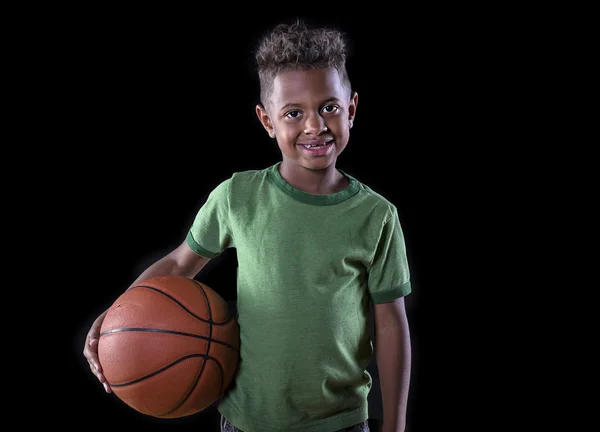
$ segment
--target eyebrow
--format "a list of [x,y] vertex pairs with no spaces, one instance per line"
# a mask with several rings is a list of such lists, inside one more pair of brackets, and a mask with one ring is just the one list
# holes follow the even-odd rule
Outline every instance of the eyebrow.
[[[289,103],[280,108],[280,111],[295,107],[299,107],[302,105],[295,103]],[[334,101],[339,102],[339,99],[335,97],[330,97],[321,102],[319,105],[323,105],[327,103],[332,102]]]

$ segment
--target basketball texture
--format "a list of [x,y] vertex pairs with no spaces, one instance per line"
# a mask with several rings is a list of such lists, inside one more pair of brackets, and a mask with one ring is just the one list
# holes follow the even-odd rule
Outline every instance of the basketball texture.
[[227,302],[211,288],[198,281],[181,276],[160,276],[137,283],[121,295],[111,306],[102,324],[98,348],[99,360],[106,378],[114,394],[125,403],[141,413],[158,418],[176,418],[194,414],[207,408],[220,398],[233,380],[239,362],[239,329],[237,321],[231,314]]

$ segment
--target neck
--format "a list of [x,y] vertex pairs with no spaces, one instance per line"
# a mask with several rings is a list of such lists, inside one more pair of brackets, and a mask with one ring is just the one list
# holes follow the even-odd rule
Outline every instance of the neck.
[[279,168],[280,174],[284,180],[292,186],[305,192],[315,194],[330,194],[338,192],[342,190],[348,185],[348,180],[335,167],[335,165],[331,165],[324,169],[318,170],[313,170],[302,167],[293,163],[286,163],[283,161]]

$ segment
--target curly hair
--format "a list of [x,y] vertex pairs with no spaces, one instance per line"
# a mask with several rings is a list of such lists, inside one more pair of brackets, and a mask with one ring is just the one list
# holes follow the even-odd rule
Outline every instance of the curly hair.
[[278,74],[290,71],[302,71],[325,68],[335,68],[338,72],[344,86],[350,90],[351,86],[346,67],[347,46],[344,34],[339,30],[324,28],[309,29],[302,21],[297,20],[292,24],[279,24],[269,33],[262,38],[255,53],[255,58],[258,68],[258,73],[260,85],[260,98],[263,105],[269,100],[273,90],[273,81]]

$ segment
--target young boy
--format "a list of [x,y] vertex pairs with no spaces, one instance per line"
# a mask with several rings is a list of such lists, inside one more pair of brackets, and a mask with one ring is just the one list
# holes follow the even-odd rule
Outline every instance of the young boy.
[[[367,397],[373,382],[366,369],[373,353],[368,322],[371,301],[374,306],[375,342],[384,412],[383,432],[405,431],[410,371],[410,336],[403,298],[411,291],[404,240],[396,207],[357,179],[336,168],[336,160],[346,147],[357,109],[358,95],[352,89],[345,66],[346,46],[342,33],[329,29],[310,29],[298,22],[279,26],[262,39],[256,53],[260,85],[260,101],[255,111],[266,132],[277,142],[283,159],[271,167],[234,173],[214,189],[196,215],[185,240],[176,249],[149,267],[132,283],[159,275],[183,275],[193,279],[208,261],[228,248],[236,248],[238,264],[238,291],[237,306],[241,340],[240,363],[236,378],[218,406],[222,431],[267,432],[369,431]],[[106,312],[98,317],[89,331],[83,353],[107,392],[111,391],[98,364],[97,349],[99,330]]]

